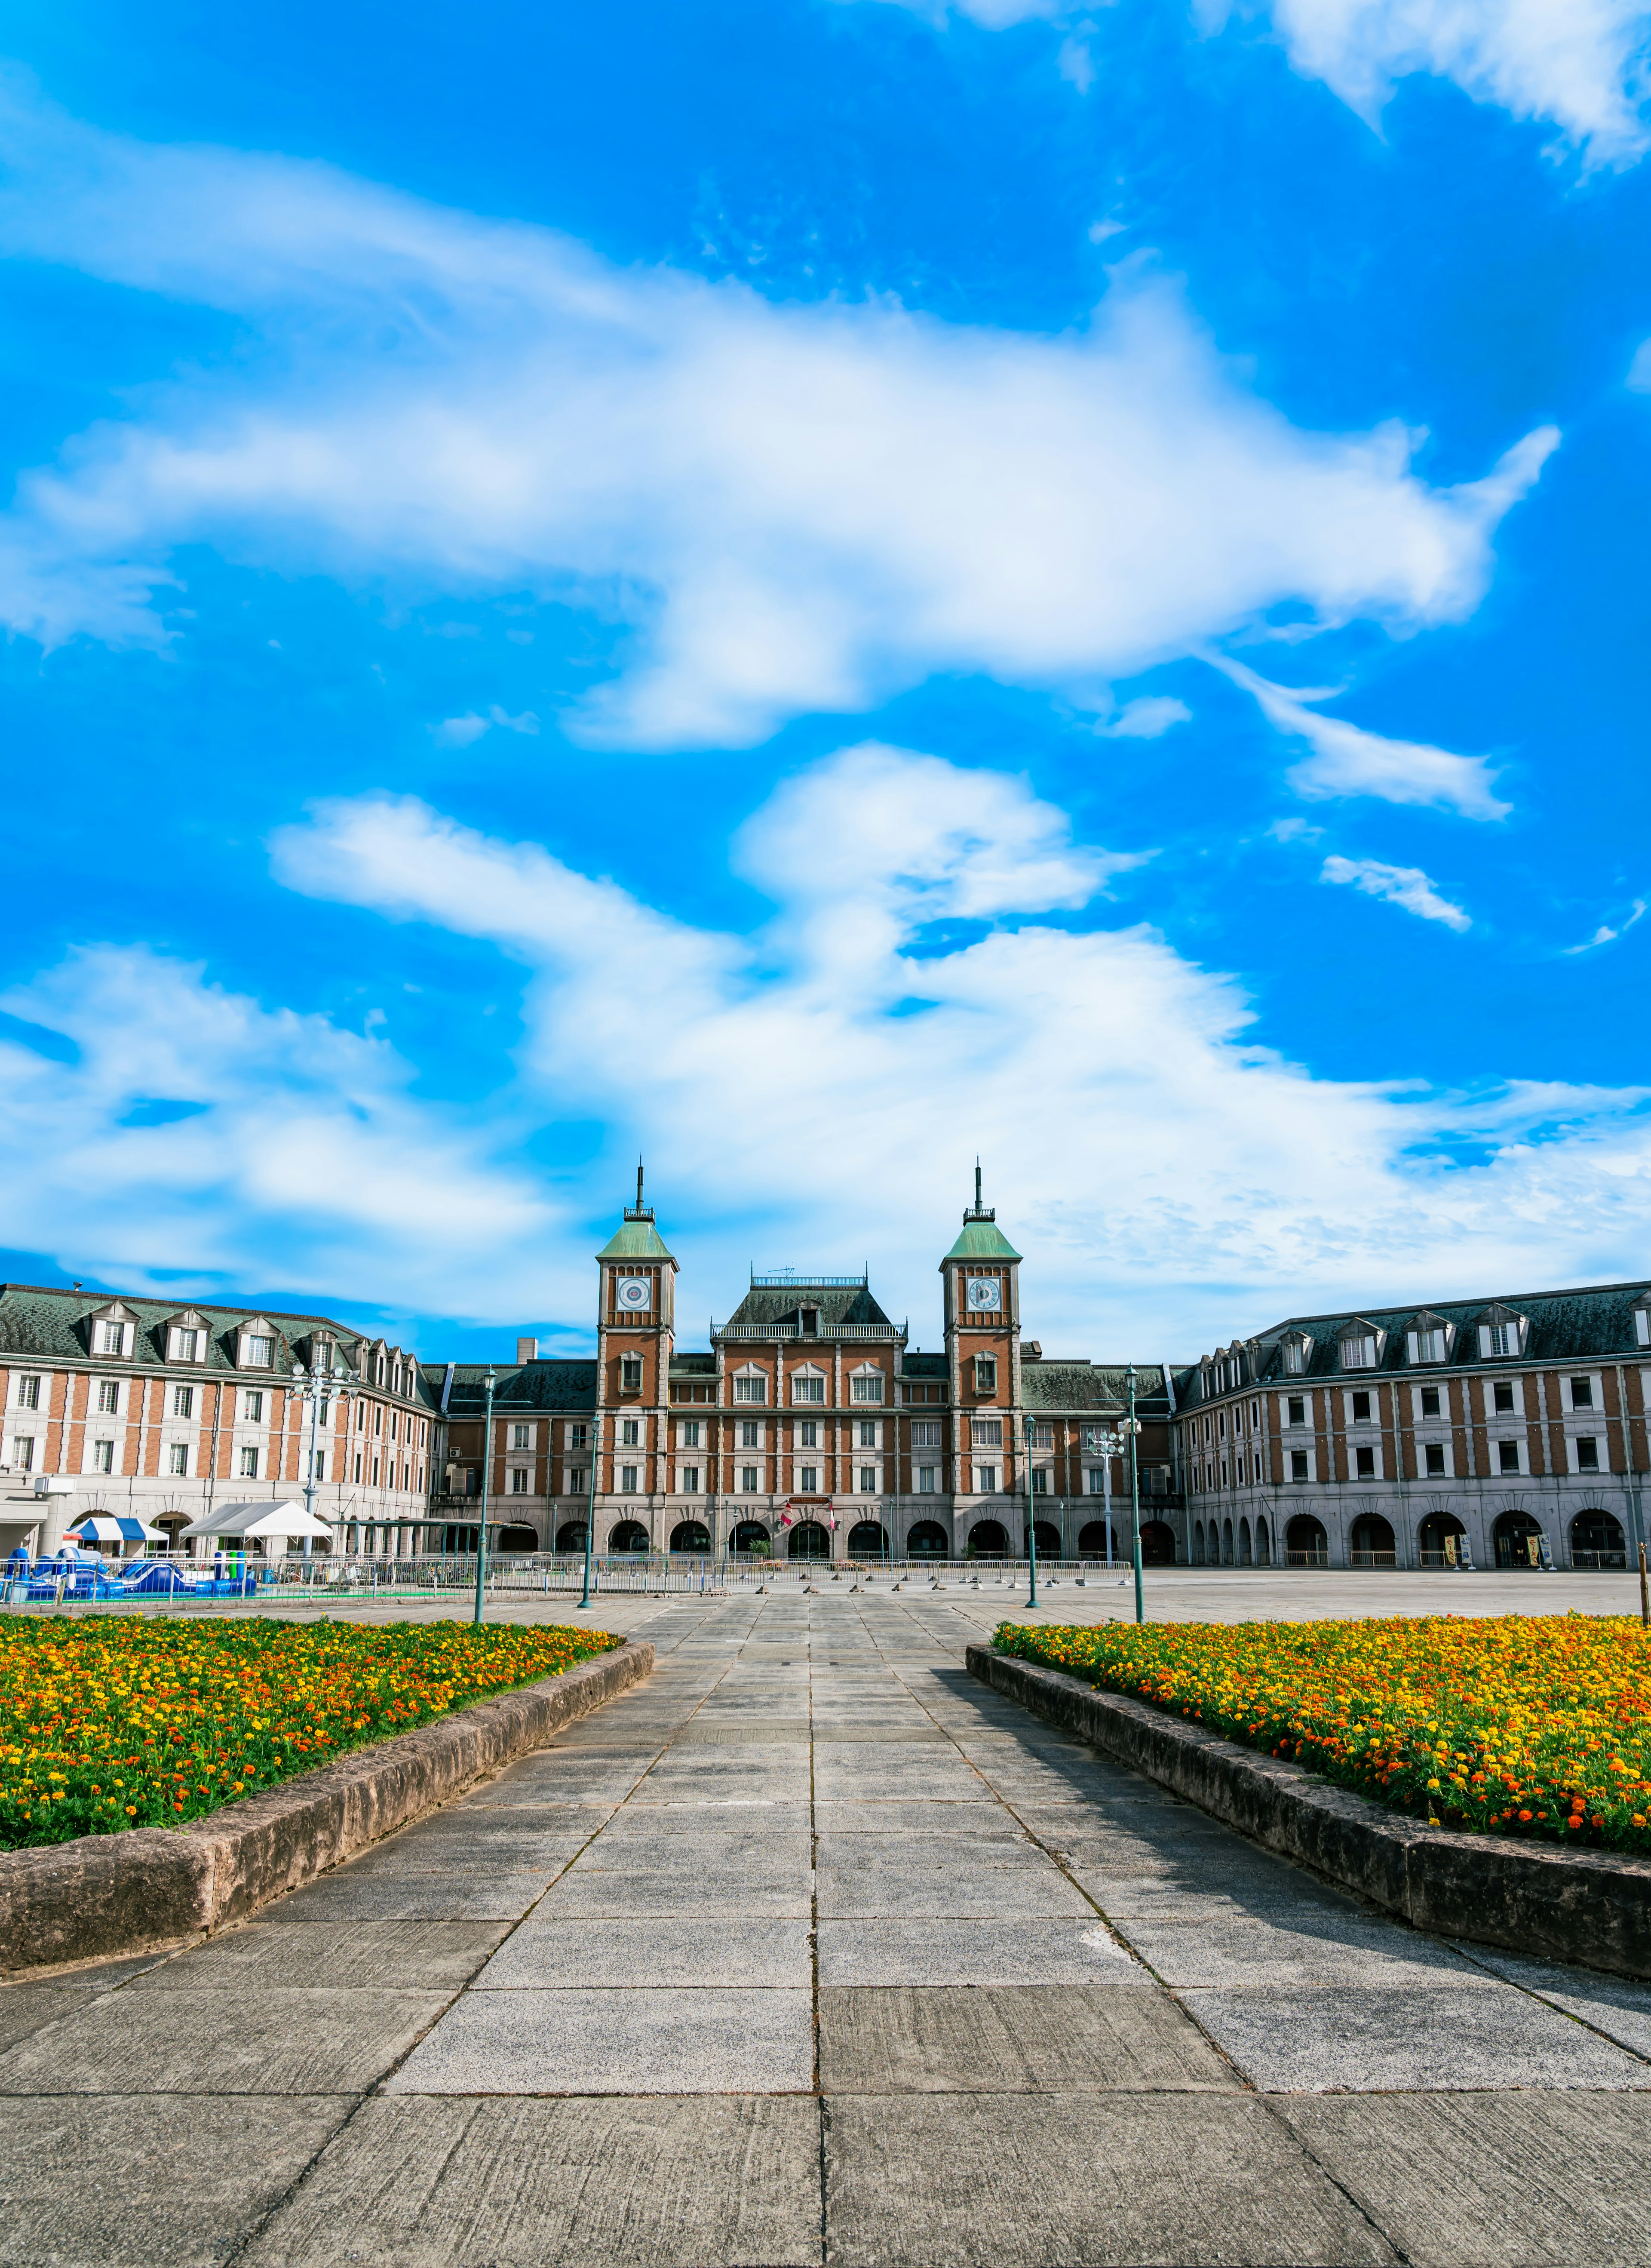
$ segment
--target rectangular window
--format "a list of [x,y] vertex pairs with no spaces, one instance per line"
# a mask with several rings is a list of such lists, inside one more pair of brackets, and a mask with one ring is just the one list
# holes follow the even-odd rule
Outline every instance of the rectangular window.
[[741,1422],[741,1447],[753,1448],[760,1446],[761,1435],[759,1424],[755,1421],[747,1420]]
[[851,1380],[851,1400],[858,1403],[881,1403],[884,1398],[884,1381],[881,1372],[857,1373]]
[[819,1445],[819,1428],[817,1421],[805,1420],[799,1425],[799,1446],[808,1448],[816,1448]]
[[249,1336],[247,1342],[247,1360],[251,1366],[273,1366],[275,1345],[274,1337],[258,1335]]
[[570,1451],[584,1449],[588,1444],[588,1428],[582,1423],[570,1423],[566,1430],[566,1447]]
[[13,1443],[12,1462],[18,1470],[28,1473],[33,1469],[35,1440],[28,1436],[17,1436]]
[[1102,1495],[1106,1493],[1106,1474],[1104,1467],[1091,1467],[1087,1471],[1087,1485],[1088,1492],[1093,1495]]
[[862,1465],[859,1469],[859,1490],[861,1493],[870,1494],[877,1492],[877,1474],[875,1466]]
[[[640,1421],[633,1418],[623,1420],[621,1424],[621,1445],[627,1447],[638,1447],[640,1440]],[[526,1446],[525,1442],[518,1446]]]
[[633,1493],[637,1491],[638,1468],[634,1464],[623,1464],[621,1469],[621,1492]]
[[937,1493],[937,1467],[926,1465],[918,1468],[917,1473],[917,1493]]
[[105,1321],[100,1326],[99,1351],[119,1355],[122,1352],[124,1341],[124,1325],[121,1322]]
[[1041,1449],[1051,1449],[1054,1445],[1053,1426],[1051,1421],[1035,1421],[1031,1428],[1033,1447]]
[[1581,1471],[1597,1471],[1599,1468],[1598,1440],[1594,1437],[1579,1437],[1575,1443],[1578,1469]]
[[173,1415],[188,1419],[193,1416],[194,1410],[195,1390],[192,1386],[178,1385],[173,1388]]
[[1287,1423],[1293,1426],[1306,1424],[1304,1396],[1289,1396],[1287,1400]]
[[1518,1473],[1521,1469],[1519,1444],[1515,1441],[1504,1440],[1497,1444],[1499,1461],[1499,1470],[1503,1473]]
[[1422,1363],[1441,1363],[1445,1359],[1445,1333],[1441,1328],[1421,1329],[1412,1334],[1415,1351],[1412,1359]]
[[822,1404],[824,1399],[824,1377],[818,1374],[794,1374],[791,1382],[792,1404]]
[[106,1380],[98,1381],[97,1398],[97,1410],[101,1414],[119,1414],[119,1381]]
[[701,1421],[696,1420],[682,1421],[681,1434],[682,1446],[697,1448],[701,1444]]
[[1497,1381],[1493,1387],[1493,1405],[1495,1414],[1512,1414],[1515,1409],[1514,1390],[1512,1383],[1507,1381]]
[[1367,1391],[1356,1391],[1350,1395],[1352,1420],[1355,1423],[1368,1423],[1371,1417],[1371,1396]]
[[39,1408],[41,1381],[38,1375],[24,1375],[17,1380],[17,1406],[21,1409],[34,1410]]
[[530,1430],[527,1424],[517,1424],[512,1428],[512,1446],[516,1450],[527,1450],[531,1445]]
[[380,1485],[380,1461],[379,1457],[375,1455],[372,1459],[372,1479],[371,1485],[376,1489]]
[[812,1465],[805,1465],[800,1468],[800,1487],[802,1493],[810,1495],[819,1493],[818,1476],[818,1469]]
[[99,1440],[92,1444],[92,1469],[99,1473],[111,1473],[113,1469],[114,1445],[113,1440]]
[[1292,1373],[1300,1373],[1305,1366],[1305,1351],[1299,1341],[1286,1342],[1283,1350],[1286,1372]]
[[859,1446],[864,1448],[875,1448],[878,1445],[878,1429],[876,1421],[861,1420],[859,1425]]
[[1367,1336],[1346,1338],[1340,1343],[1341,1363],[1345,1369],[1373,1367],[1375,1363],[1375,1342]]
[[528,1492],[529,1473],[527,1469],[512,1467],[510,1476],[510,1490],[512,1494],[525,1495]]
[[[262,1389],[242,1391],[242,1416],[247,1422],[261,1422],[263,1416],[264,1394]],[[324,1403],[320,1414],[322,1424],[327,1420],[327,1408]]]
[[1032,1493],[1040,1495],[1050,1493],[1050,1476],[1049,1469],[1038,1467],[1031,1470]]
[[629,1394],[640,1393],[643,1386],[643,1363],[640,1355],[626,1355],[622,1357],[620,1366],[620,1388],[622,1392]]
[[566,1476],[567,1492],[573,1495],[585,1495],[588,1492],[590,1483],[589,1468],[569,1468]]
[[693,1464],[681,1468],[681,1491],[696,1495],[700,1490],[700,1469]]
[[1505,1323],[1494,1323],[1489,1329],[1490,1352],[1494,1357],[1506,1357],[1518,1352],[1516,1326]]
[[996,1493],[998,1489],[998,1468],[993,1465],[982,1465],[976,1468],[976,1492],[989,1494]]
[[1572,1378],[1570,1382],[1571,1402],[1574,1410],[1590,1410],[1594,1407],[1593,1383],[1590,1377]]
[[354,1458],[353,1477],[355,1484],[360,1484],[363,1477],[363,1454],[357,1451]]
[[741,1468],[741,1490],[747,1494],[758,1492],[759,1471],[756,1466],[748,1465]]
[[1420,1416],[1425,1418],[1438,1418],[1441,1415],[1441,1389],[1435,1386],[1420,1388]]
[[1309,1459],[1307,1452],[1299,1450],[1291,1452],[1291,1478],[1294,1483],[1306,1483],[1309,1478]]
[[911,1423],[910,1436],[912,1448],[938,1449],[941,1445],[941,1431],[940,1422],[932,1420],[921,1420]]
[[187,1361],[198,1359],[201,1333],[195,1329],[179,1329],[172,1334],[173,1340],[172,1359]]
[[253,1446],[243,1446],[240,1452],[240,1476],[249,1478],[257,1478],[259,1464],[259,1449]]
[[735,1377],[733,1399],[736,1403],[766,1403],[766,1377],[761,1374],[743,1374]]
[[1002,1420],[976,1418],[971,1421],[971,1445],[976,1447],[1001,1447],[1003,1436]]
[[1375,1459],[1374,1448],[1360,1446],[1356,1451],[1356,1476],[1360,1479],[1374,1478],[1375,1472]]
[[187,1476],[188,1471],[188,1444],[181,1442],[168,1444],[168,1461],[167,1469],[170,1475],[176,1476]]
[[983,1395],[995,1394],[997,1388],[997,1360],[996,1356],[984,1354],[974,1357],[975,1391]]
[[313,1453],[311,1478],[319,1483],[325,1480],[327,1470],[327,1451],[318,1450]]
[[1444,1476],[1446,1470],[1445,1447],[1440,1444],[1428,1444],[1425,1451],[1425,1465],[1426,1476],[1430,1477]]

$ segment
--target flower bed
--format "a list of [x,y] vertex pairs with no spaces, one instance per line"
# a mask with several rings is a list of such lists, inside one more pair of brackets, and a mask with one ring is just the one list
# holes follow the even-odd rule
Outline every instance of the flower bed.
[[1651,1637],[1636,1620],[1573,1616],[1473,1619],[1449,1616],[1227,1625],[999,1626],[993,1639],[999,1651],[1082,1677],[1092,1686],[1136,1697],[1397,1808],[1456,1828],[1638,1851],[1651,1849]]
[[211,1624],[94,1616],[78,1620],[22,1617],[0,1623],[0,1849],[16,1849],[143,1826],[180,1824],[371,1743],[436,1720],[456,1709],[564,1670],[623,1641],[606,1632],[546,1626],[307,1624],[270,1619]]

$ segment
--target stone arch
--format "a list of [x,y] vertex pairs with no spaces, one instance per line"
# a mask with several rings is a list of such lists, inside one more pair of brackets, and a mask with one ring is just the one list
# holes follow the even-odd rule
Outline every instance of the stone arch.
[[[1493,1523],[1491,1540],[1493,1560],[1499,1569],[1527,1570],[1540,1565],[1539,1545],[1544,1532],[1540,1524],[1528,1512],[1512,1507],[1500,1514]],[[1575,1526],[1573,1522],[1574,1551]]]
[[884,1559],[890,1557],[889,1537],[881,1523],[874,1521],[862,1521],[855,1523],[849,1532],[846,1541],[847,1553],[851,1557]]
[[[1062,1557],[1063,1547],[1059,1529],[1053,1522],[1039,1519],[1035,1523],[1037,1550],[1041,1557],[1058,1558]],[[1028,1549],[1033,1528],[1023,1523],[1023,1549]]]
[[1153,1565],[1174,1565],[1176,1557],[1176,1541],[1173,1528],[1166,1522],[1155,1519],[1142,1522],[1139,1532],[1143,1563]]
[[771,1543],[770,1531],[763,1522],[754,1520],[745,1520],[737,1523],[730,1536],[730,1550],[738,1554],[769,1554]]
[[524,1524],[505,1525],[499,1535],[497,1549],[500,1554],[525,1554],[536,1553],[540,1548],[537,1530]]
[[1366,1513],[1354,1520],[1350,1533],[1350,1551],[1354,1566],[1397,1564],[1397,1549],[1394,1531],[1389,1522],[1382,1515]]
[[1286,1565],[1328,1565],[1328,1538],[1322,1522],[1311,1514],[1301,1513],[1292,1518],[1287,1526],[1285,1539]]
[[799,1560],[822,1560],[830,1558],[830,1532],[819,1521],[807,1521],[794,1523],[787,1534],[787,1557]]
[[1585,1508],[1577,1513],[1571,1523],[1571,1559],[1574,1565],[1623,1568],[1626,1566],[1626,1541],[1622,1525],[1614,1514],[1602,1508]]
[[636,1555],[647,1553],[650,1548],[649,1531],[644,1524],[632,1519],[624,1519],[617,1522],[610,1532],[608,1548],[612,1554]]
[[1247,1567],[1253,1565],[1252,1540],[1250,1524],[1247,1516],[1242,1516],[1238,1524],[1238,1565]]
[[[1091,1521],[1084,1525],[1080,1533],[1077,1545],[1080,1556],[1105,1560],[1109,1556],[1109,1523],[1103,1521]],[[1110,1538],[1111,1548],[1109,1556],[1116,1561],[1120,1555],[1116,1528],[1112,1528]]]
[[1271,1563],[1271,1543],[1268,1521],[1264,1516],[1258,1516],[1256,1522],[1256,1550],[1257,1565],[1268,1567]]
[[557,1530],[556,1541],[556,1549],[558,1553],[584,1552],[586,1541],[586,1522],[582,1520],[564,1521]]
[[1231,1566],[1235,1563],[1234,1528],[1231,1519],[1227,1518],[1222,1522],[1221,1548],[1221,1564]]
[[909,1529],[906,1541],[907,1556],[914,1557],[945,1557],[949,1556],[950,1540],[945,1529],[937,1521],[926,1520],[917,1522]]
[[704,1524],[697,1521],[689,1520],[681,1522],[673,1529],[670,1539],[671,1552],[702,1556],[710,1554],[711,1546],[710,1534]]
[[983,1519],[975,1521],[969,1529],[968,1540],[969,1550],[977,1557],[1000,1558],[1008,1557],[1008,1537],[1001,1523],[995,1520]]
[[1424,1567],[1463,1565],[1465,1555],[1466,1531],[1461,1521],[1452,1513],[1434,1511],[1423,1519],[1419,1530],[1419,1561]]

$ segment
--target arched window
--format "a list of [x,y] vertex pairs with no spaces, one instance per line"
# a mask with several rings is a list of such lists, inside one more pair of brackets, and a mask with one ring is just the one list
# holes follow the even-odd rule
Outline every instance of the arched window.
[[711,1540],[708,1528],[697,1520],[680,1522],[673,1530],[670,1538],[670,1550],[674,1553],[705,1555],[711,1550]]
[[909,1557],[946,1558],[950,1555],[950,1541],[944,1528],[936,1521],[921,1521],[908,1531],[906,1549]]
[[1423,1567],[1443,1567],[1471,1565],[1463,1524],[1452,1514],[1436,1511],[1423,1520],[1419,1531],[1419,1560]]
[[525,1554],[536,1553],[540,1548],[537,1530],[525,1525],[511,1525],[502,1528],[496,1549],[502,1554]]
[[[973,1523],[969,1532],[968,1547],[970,1556],[986,1558],[1007,1557],[1008,1542],[1006,1534],[1000,1523],[994,1520],[978,1520]],[[915,1553],[916,1530],[909,1542]]]
[[586,1524],[584,1520],[564,1522],[556,1532],[556,1549],[558,1553],[584,1552],[586,1541]]
[[1109,1523],[1103,1521],[1091,1521],[1082,1527],[1077,1542],[1080,1557],[1104,1560],[1109,1557],[1115,1562],[1120,1555],[1116,1528],[1111,1530],[1109,1550]]
[[1169,1565],[1176,1562],[1176,1541],[1174,1532],[1168,1523],[1158,1521],[1147,1521],[1141,1523],[1140,1535],[1143,1563],[1149,1565]]
[[886,1559],[890,1556],[888,1534],[881,1523],[874,1521],[859,1521],[851,1529],[845,1541],[849,1557],[859,1559]]
[[[1058,1558],[1061,1557],[1062,1544],[1059,1530],[1054,1524],[1039,1519],[1035,1524],[1037,1552],[1041,1557]],[[1030,1530],[1022,1523],[1023,1550],[1029,1549]]]
[[1624,1568],[1626,1565],[1625,1536],[1621,1524],[1612,1513],[1601,1509],[1586,1509],[1575,1515],[1571,1527],[1571,1557],[1574,1566]]
[[1238,1564],[1242,1566],[1249,1566],[1253,1564],[1251,1531],[1249,1519],[1245,1517],[1240,1520],[1238,1529]]
[[803,1521],[793,1525],[787,1535],[787,1551],[789,1558],[800,1560],[825,1560],[830,1557],[830,1535],[823,1525],[814,1521]]
[[1375,1514],[1363,1514],[1353,1521],[1350,1535],[1350,1557],[1352,1565],[1367,1567],[1397,1565],[1396,1540],[1392,1528],[1386,1519]]
[[649,1533],[645,1526],[633,1520],[625,1520],[618,1522],[612,1530],[608,1541],[608,1551],[617,1554],[645,1554],[650,1549]]
[[1286,1563],[1292,1565],[1328,1565],[1328,1544],[1326,1533],[1321,1522],[1312,1515],[1301,1514],[1291,1519],[1286,1532]]
[[1492,1543],[1495,1563],[1499,1568],[1527,1570],[1541,1566],[1541,1543],[1544,1530],[1530,1514],[1520,1509],[1510,1509],[1499,1516],[1493,1526]]
[[1235,1542],[1233,1524],[1230,1518],[1223,1521],[1221,1538],[1221,1564],[1230,1566],[1235,1564]]
[[1258,1517],[1256,1525],[1256,1550],[1257,1565],[1268,1567],[1271,1562],[1271,1551],[1268,1521],[1264,1517]]
[[730,1550],[737,1554],[768,1554],[771,1541],[768,1528],[759,1521],[743,1521],[735,1526],[730,1538]]
[[1193,1533],[1192,1554],[1193,1565],[1205,1565],[1205,1524],[1200,1521],[1195,1523]]

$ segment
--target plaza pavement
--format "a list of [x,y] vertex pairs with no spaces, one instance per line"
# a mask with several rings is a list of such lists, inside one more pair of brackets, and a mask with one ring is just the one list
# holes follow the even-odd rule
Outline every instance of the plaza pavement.
[[[992,1581],[852,1593],[823,1575],[818,1589],[692,1602],[630,1601],[602,1618],[656,1645],[654,1676],[487,1785],[208,1946],[0,1989],[0,2264],[249,2264],[249,2268],[898,2268],[902,2263],[1058,2268],[1063,2264],[1603,2264],[1651,2259],[1651,1987],[1522,1962],[1413,1933],[1255,1847],[977,1685],[961,1657],[1011,1601]],[[1157,1580],[1153,1608],[1279,1613],[1269,1582],[1308,1607],[1294,1579],[1202,1577]],[[1411,1588],[1467,1609],[1476,1585],[1579,1607],[1582,1582],[1464,1577]],[[1044,1611],[1075,1619],[1127,1607],[1127,1597],[1062,1585]],[[1392,1610],[1382,1579],[1347,1578],[1363,1610]]]

